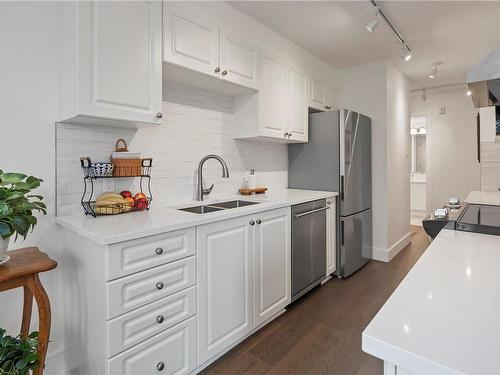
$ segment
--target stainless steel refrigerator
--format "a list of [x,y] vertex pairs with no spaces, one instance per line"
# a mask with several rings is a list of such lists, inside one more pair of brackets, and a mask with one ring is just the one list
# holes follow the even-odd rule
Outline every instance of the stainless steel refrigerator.
[[372,201],[371,194],[372,188],[371,165],[371,119],[361,114],[344,109],[335,111],[309,114],[309,143],[289,145],[289,188],[330,191],[339,191],[339,197],[337,207],[337,270],[335,274],[340,277],[347,277],[367,263],[372,256]]

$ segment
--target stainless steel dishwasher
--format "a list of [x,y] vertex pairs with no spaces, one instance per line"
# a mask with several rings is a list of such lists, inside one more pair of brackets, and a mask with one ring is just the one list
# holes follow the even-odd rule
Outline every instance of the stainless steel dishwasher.
[[330,208],[326,205],[326,199],[322,199],[292,206],[292,295],[291,300],[295,301],[320,283],[326,275],[326,210]]

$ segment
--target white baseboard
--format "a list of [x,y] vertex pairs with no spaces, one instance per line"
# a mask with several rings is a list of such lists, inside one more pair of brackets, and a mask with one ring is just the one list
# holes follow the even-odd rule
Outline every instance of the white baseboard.
[[372,251],[372,259],[385,262],[389,262],[402,250],[410,243],[412,234],[413,233],[409,232],[405,235],[391,247],[388,250],[374,247]]

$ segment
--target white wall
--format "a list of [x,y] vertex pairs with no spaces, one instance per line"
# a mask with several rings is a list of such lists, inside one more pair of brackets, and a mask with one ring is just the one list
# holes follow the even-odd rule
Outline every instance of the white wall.
[[387,201],[388,229],[387,240],[388,250],[392,257],[396,254],[408,243],[410,235],[409,227],[410,223],[410,172],[411,168],[410,147],[410,104],[408,79],[392,64],[387,64],[387,191],[388,197]]
[[[206,163],[204,169],[205,186],[216,185],[208,198],[222,198],[237,194],[243,176],[248,175],[249,169],[256,169],[257,183],[271,189],[285,189],[288,183],[288,154],[286,145],[280,144],[233,139],[234,121],[231,98],[179,84],[168,83],[163,89],[163,112],[162,126],[136,130],[107,127],[84,127],[66,124],[58,124],[57,140],[58,192],[58,215],[81,214],[83,209],[79,203],[83,191],[82,172],[79,161],[80,156],[89,156],[96,161],[107,161],[113,150],[117,139],[123,138],[129,143],[129,150],[141,152],[143,157],[152,157],[154,161],[152,187],[155,206],[168,205],[177,205],[195,200],[197,184],[196,172],[200,159],[208,154],[219,154],[226,162],[230,172],[230,177],[226,179],[221,177],[221,167],[219,163],[211,160]],[[138,190],[138,185],[133,186],[131,180],[116,180],[115,190],[119,191],[127,189]],[[100,193],[103,187],[99,184],[96,193]]]
[[[34,245],[38,246],[56,260],[60,258],[61,250],[58,245],[58,231],[54,222],[55,206],[55,153],[54,120],[57,109],[57,20],[56,16],[57,2],[0,2],[0,102],[1,136],[0,157],[2,170],[32,174],[45,180],[38,192],[43,195],[48,206],[48,216],[39,218],[39,224],[25,242],[11,243],[11,249]],[[59,266],[55,270],[41,276],[52,304],[52,333],[49,348],[49,356],[59,352],[63,348],[61,287],[63,283]],[[0,293],[0,327],[6,328],[10,334],[17,335],[19,331],[22,308],[21,290]],[[47,374],[56,374],[59,370],[54,368],[59,362],[50,360],[47,367]],[[37,319],[33,319],[31,330],[37,330]]]
[[341,90],[341,106],[364,114],[372,118],[372,198],[373,220],[373,237],[374,259],[389,260],[401,249],[393,247],[402,241],[400,247],[407,241],[409,229],[409,139],[409,94],[408,81],[391,63],[383,62],[379,62],[342,70],[338,73]]
[[[465,96],[466,86],[457,86],[446,91],[426,90],[427,101],[421,101],[421,90],[411,94],[411,116],[427,116],[427,146],[428,150],[427,179],[428,192],[427,197],[427,211],[440,207],[452,196],[458,196],[463,200],[470,191],[480,189],[480,168],[477,159],[477,146],[476,111],[473,107],[470,97]],[[441,108],[445,108],[445,114],[440,114]]]

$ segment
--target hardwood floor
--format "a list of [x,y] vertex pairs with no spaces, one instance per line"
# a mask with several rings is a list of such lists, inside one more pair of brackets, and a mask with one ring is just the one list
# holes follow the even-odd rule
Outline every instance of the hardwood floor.
[[428,239],[421,227],[412,226],[413,237],[410,244],[389,263],[372,261],[355,274],[345,280],[333,279],[290,306],[287,312],[253,335],[206,369],[202,374],[300,374],[383,375],[383,365],[381,361],[361,351],[361,334],[364,329],[428,246]]

